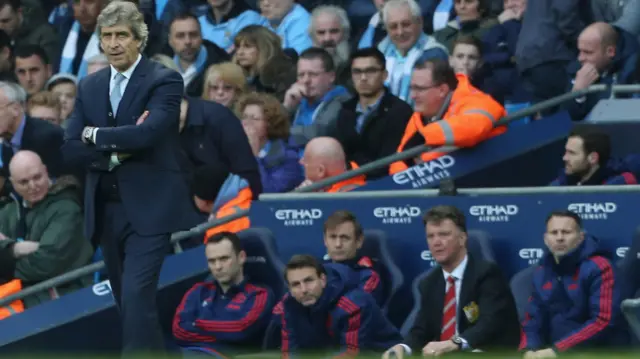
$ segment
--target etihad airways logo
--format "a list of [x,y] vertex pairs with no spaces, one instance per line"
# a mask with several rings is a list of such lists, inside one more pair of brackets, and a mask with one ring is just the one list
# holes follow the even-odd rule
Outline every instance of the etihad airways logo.
[[411,206],[400,206],[396,207],[378,207],[373,210],[373,214],[376,218],[380,219],[383,224],[408,224],[412,223],[412,219],[421,216],[421,210],[419,207]]
[[469,212],[473,217],[476,217],[479,222],[508,222],[510,218],[518,214],[519,210],[518,206],[514,205],[476,205],[470,207]]
[[275,215],[276,219],[282,221],[284,226],[312,226],[315,220],[322,218],[323,214],[322,209],[313,208],[311,209],[286,209],[276,210]]
[[449,169],[455,165],[455,159],[449,155],[445,155],[436,159],[411,167],[404,171],[394,174],[393,177],[394,182],[399,185],[406,185],[410,184],[412,188],[421,188],[429,186],[451,176]]
[[584,220],[605,220],[609,218],[607,217],[617,211],[617,204],[613,202],[596,202],[594,203],[572,203],[568,205],[568,210],[569,210],[577,214]]

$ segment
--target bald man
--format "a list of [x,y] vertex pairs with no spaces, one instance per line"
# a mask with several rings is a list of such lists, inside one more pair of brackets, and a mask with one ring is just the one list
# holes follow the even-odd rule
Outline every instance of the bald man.
[[[341,145],[336,139],[329,137],[317,137],[308,142],[305,148],[304,155],[300,162],[304,166],[305,180],[298,188],[302,188],[314,183],[342,174],[348,170],[345,153]],[[326,192],[346,192],[365,184],[364,176],[358,176],[353,178],[338,182],[319,191]],[[355,167],[354,163],[350,166]]]
[[[577,60],[569,68],[569,73],[572,74],[571,91],[576,91],[585,89],[592,85],[599,84],[632,84],[632,78],[637,59],[639,47],[638,42],[631,34],[603,22],[596,22],[585,28],[578,38],[578,48],[579,54]],[[567,108],[573,120],[580,121],[591,111],[597,102],[601,99],[610,97],[610,93],[595,93],[577,99],[568,103]]]
[[[3,279],[19,279],[24,283],[31,285],[88,264],[93,254],[93,248],[83,235],[83,213],[77,188],[78,183],[73,181],[71,177],[60,177],[56,183],[51,182],[47,169],[38,155],[34,152],[24,150],[16,152],[9,165],[10,179],[15,192],[22,198],[5,205],[0,212],[0,250],[11,248],[16,259],[13,277]],[[24,304],[28,307],[52,299],[53,293],[45,292],[25,299]],[[82,287],[80,282],[58,288],[57,295]],[[29,211],[26,219],[21,218]]]

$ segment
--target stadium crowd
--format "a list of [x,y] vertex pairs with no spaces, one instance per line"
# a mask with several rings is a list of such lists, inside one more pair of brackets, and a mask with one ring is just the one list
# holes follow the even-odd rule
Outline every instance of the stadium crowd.
[[[470,148],[509,129],[496,123],[506,115],[570,91],[581,91],[595,84],[640,84],[640,1],[632,0],[331,0],[135,0],[147,26],[142,48],[144,56],[180,74],[184,83],[179,120],[181,178],[190,185],[191,226],[248,209],[261,193],[286,193],[417,146]],[[310,256],[295,256],[286,266],[285,279],[291,293],[281,299],[243,276],[244,251],[236,233],[251,226],[247,216],[213,228],[192,242],[204,246],[214,280],[198,284],[186,293],[173,322],[173,336],[187,354],[237,353],[237,347],[261,344],[267,328],[275,329],[284,356],[300,350],[336,347],[347,355],[370,350],[402,357],[415,351],[434,356],[457,350],[522,347],[526,358],[546,358],[579,345],[619,345],[627,337],[618,304],[627,291],[616,283],[611,262],[599,253],[597,242],[583,233],[580,218],[565,211],[551,214],[546,224],[545,243],[551,251],[534,277],[535,290],[521,336],[513,297],[498,268],[467,253],[464,215],[452,207],[427,210],[424,219],[429,247],[442,269],[443,276],[431,276],[424,283],[423,294],[424,311],[406,338],[385,318],[382,281],[369,258],[355,256],[364,239],[357,219],[347,212],[337,212],[326,221],[324,237],[331,263],[323,264]],[[101,49],[101,35],[96,29],[99,13],[113,0],[0,0],[0,256],[0,298],[102,258],[96,238],[85,238],[83,200],[85,169],[72,166],[61,150],[82,81],[111,66]],[[611,158],[611,140],[605,133],[578,127],[567,138],[561,173],[550,185],[637,184],[640,160]],[[325,187],[317,192],[345,192],[443,155],[434,151]],[[582,96],[524,121],[533,121],[553,111],[566,110],[574,121],[584,121],[599,100],[611,97],[610,90]],[[87,285],[92,278],[2,307],[2,318]],[[473,287],[461,303],[465,317],[456,318],[462,278],[470,274]],[[114,154],[117,167],[108,167],[114,173],[125,169],[129,154]]]

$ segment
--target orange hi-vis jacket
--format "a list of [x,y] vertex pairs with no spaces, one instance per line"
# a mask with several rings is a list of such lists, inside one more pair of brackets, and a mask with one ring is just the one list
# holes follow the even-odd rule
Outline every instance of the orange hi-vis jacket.
[[[487,139],[503,133],[507,130],[505,126],[495,127],[496,122],[506,115],[505,108],[491,97],[472,86],[466,76],[462,74],[457,74],[458,84],[451,97],[449,103],[444,103],[447,109],[441,120],[425,124],[420,113],[416,112],[411,117],[399,146],[396,152],[403,152],[408,141],[418,132],[424,137],[426,145],[436,147],[444,146],[471,147]],[[407,164],[403,161],[398,161],[390,165],[390,174],[394,174],[407,169]],[[420,157],[422,161],[426,162],[444,155],[443,153],[431,152],[425,152]]]
[[[4,298],[17,293],[22,290],[22,283],[20,279],[15,279],[0,286],[0,298]],[[24,303],[20,300],[16,300],[11,303],[7,306],[0,308],[0,320],[10,316],[24,311]]]
[[[338,182],[334,184],[325,191],[326,193],[347,192],[366,184],[366,178],[363,174],[355,177]],[[358,166],[356,162],[351,161],[349,164],[352,171],[358,168]]]
[[[226,203],[214,214],[215,218],[220,218],[232,215],[240,211],[250,209],[252,199],[253,197],[252,192],[248,187],[240,190],[237,196]],[[209,229],[206,233],[204,242],[206,243],[209,237],[221,232],[229,232],[236,233],[250,227],[250,221],[248,216],[246,216]]]

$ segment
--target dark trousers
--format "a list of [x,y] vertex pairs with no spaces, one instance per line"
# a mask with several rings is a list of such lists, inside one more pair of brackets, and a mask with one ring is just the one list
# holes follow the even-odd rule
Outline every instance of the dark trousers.
[[[561,95],[567,92],[569,77],[567,70],[567,62],[558,61],[541,64],[523,72],[521,76],[525,90],[532,94],[534,103],[541,102]],[[558,107],[554,107],[543,111],[543,114],[549,114],[557,111]]]
[[124,206],[119,202],[105,202],[98,214],[98,222],[97,234],[101,245],[114,298],[118,307],[122,322],[123,354],[146,352],[158,353],[165,350],[163,337],[159,322],[156,295],[160,271],[164,258],[171,252],[170,235],[142,236],[136,233],[127,219]]

